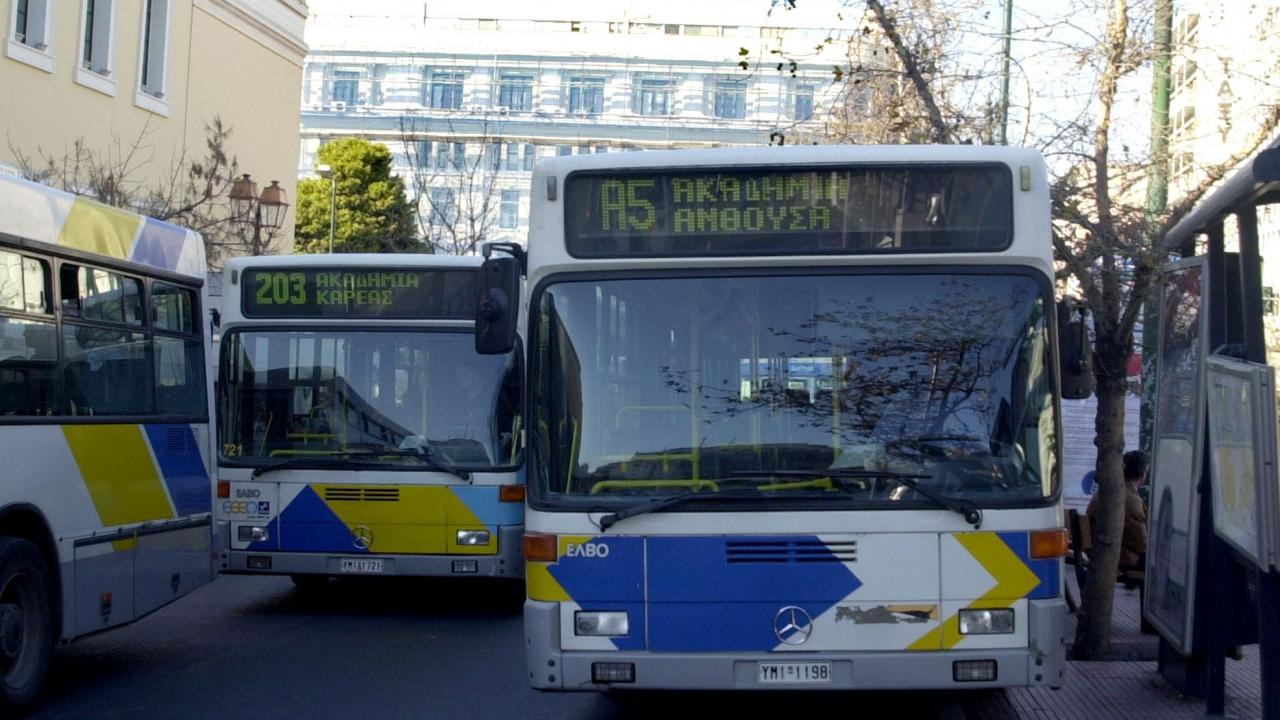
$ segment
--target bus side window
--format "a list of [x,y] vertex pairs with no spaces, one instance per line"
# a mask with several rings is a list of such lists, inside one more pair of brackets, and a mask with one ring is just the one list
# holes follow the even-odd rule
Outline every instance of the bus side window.
[[63,315],[80,316],[81,310],[79,280],[79,266],[67,263],[63,263],[60,270],[59,294]]

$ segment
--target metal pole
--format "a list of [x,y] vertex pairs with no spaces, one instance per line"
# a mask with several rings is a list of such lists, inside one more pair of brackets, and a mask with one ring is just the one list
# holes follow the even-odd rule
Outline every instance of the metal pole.
[[1001,72],[1002,82],[1000,122],[998,145],[1007,145],[1007,133],[1009,106],[1009,96],[1011,48],[1012,10],[1013,0],[1005,0],[1004,7],[1004,24],[1002,70]]
[[[1170,71],[1173,15],[1172,0],[1158,0],[1155,10],[1155,55],[1153,61],[1153,103],[1152,108],[1149,177],[1146,217],[1148,232],[1148,245],[1158,241],[1151,232],[1159,216],[1163,215],[1167,208]],[[1155,361],[1158,350],[1157,339],[1159,316],[1156,300],[1159,287],[1154,286],[1144,301],[1142,355],[1142,401],[1140,409],[1140,447],[1150,454],[1153,450],[1153,436],[1155,377]]]
[[331,198],[330,221],[329,246],[328,251],[331,255],[334,250],[334,242],[336,223],[336,171],[330,175],[331,185]]

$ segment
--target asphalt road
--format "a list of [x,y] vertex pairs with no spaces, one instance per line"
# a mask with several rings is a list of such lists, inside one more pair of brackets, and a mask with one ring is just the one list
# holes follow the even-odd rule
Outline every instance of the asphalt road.
[[895,693],[662,694],[616,699],[603,694],[541,693],[528,687],[522,644],[520,587],[472,580],[379,580],[335,582],[319,593],[300,593],[287,578],[225,577],[132,626],[84,639],[59,649],[45,699],[33,718],[163,718],[194,719],[327,718],[444,718],[479,719],[678,718],[694,712],[709,720],[833,713],[831,717],[970,718],[1010,717],[1002,695]]

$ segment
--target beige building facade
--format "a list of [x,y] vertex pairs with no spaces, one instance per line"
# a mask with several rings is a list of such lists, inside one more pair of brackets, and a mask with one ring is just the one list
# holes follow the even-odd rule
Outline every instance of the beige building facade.
[[[21,156],[61,158],[71,153],[77,140],[98,156],[132,154],[130,180],[149,187],[171,180],[175,163],[197,159],[206,155],[206,127],[217,117],[230,132],[226,150],[261,186],[278,179],[294,202],[299,146],[299,92],[306,49],[302,36],[308,12],[304,0],[0,0],[0,19],[6,28],[0,49],[0,171],[17,172]],[[287,253],[292,247],[292,206],[272,250]]]

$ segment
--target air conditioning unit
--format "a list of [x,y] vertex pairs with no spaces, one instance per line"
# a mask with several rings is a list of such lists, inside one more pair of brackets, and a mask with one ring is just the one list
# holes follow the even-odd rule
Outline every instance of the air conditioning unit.
[[496,109],[497,114],[502,115],[508,115],[510,112],[510,108],[507,106],[498,106]]
[[345,112],[347,109],[347,103],[344,101],[333,101],[332,106],[333,110],[337,112]]

